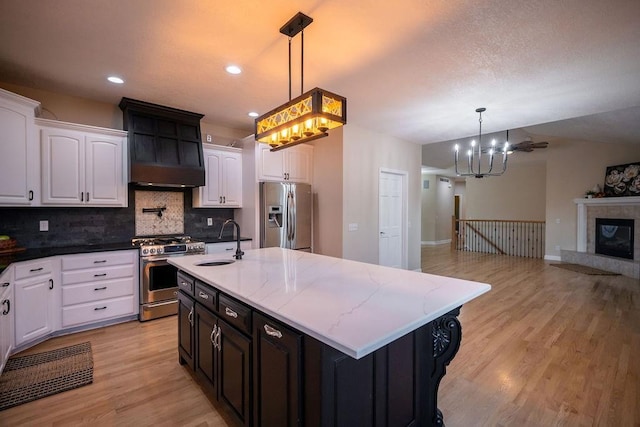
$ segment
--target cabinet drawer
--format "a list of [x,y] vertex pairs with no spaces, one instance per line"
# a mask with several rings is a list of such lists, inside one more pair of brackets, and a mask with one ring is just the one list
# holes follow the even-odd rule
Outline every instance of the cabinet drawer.
[[89,268],[110,266],[114,265],[133,264],[135,251],[115,251],[113,252],[103,252],[83,254],[73,255],[69,255],[62,257],[62,270],[64,271]]
[[18,263],[15,268],[15,279],[17,280],[21,279],[35,276],[43,274],[48,274],[52,272],[53,268],[53,262],[50,260],[43,260],[39,261],[24,263]]
[[81,303],[94,302],[106,299],[132,295],[134,294],[134,282],[132,277],[110,281],[102,281],[98,283],[93,283],[74,285],[62,286],[62,303],[63,307]]
[[197,280],[196,279],[195,286],[195,297],[198,302],[213,311],[216,311],[217,307],[218,292],[212,288],[208,286]]
[[221,318],[225,320],[228,323],[234,326],[240,330],[249,334],[251,330],[251,308],[224,295],[219,295],[219,308],[218,312]]
[[124,265],[118,266],[91,269],[68,271],[62,272],[62,284],[63,286],[71,284],[80,283],[93,282],[128,277],[132,277],[134,273],[133,265]]
[[130,315],[135,313],[134,302],[134,296],[130,296],[91,303],[65,307],[62,310],[62,326],[63,328],[86,323],[92,323],[121,316]]
[[180,271],[178,271],[177,276],[177,280],[179,289],[191,296],[194,296],[195,283],[196,279]]

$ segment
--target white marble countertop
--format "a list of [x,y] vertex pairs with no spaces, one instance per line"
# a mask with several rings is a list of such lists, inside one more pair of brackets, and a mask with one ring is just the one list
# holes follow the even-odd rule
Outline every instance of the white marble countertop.
[[168,262],[217,289],[355,358],[361,358],[490,290],[490,285],[476,282],[410,271],[279,248],[246,250],[243,259],[225,266],[197,266],[204,261],[228,259],[230,254],[194,255],[168,258]]

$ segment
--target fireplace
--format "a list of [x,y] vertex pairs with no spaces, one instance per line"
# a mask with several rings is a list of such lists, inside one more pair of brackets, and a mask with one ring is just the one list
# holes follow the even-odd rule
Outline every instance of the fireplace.
[[634,219],[596,218],[595,253],[605,255],[629,259],[634,259]]

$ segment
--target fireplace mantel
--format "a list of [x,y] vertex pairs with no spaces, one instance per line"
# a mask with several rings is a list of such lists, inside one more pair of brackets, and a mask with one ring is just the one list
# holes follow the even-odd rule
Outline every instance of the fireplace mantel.
[[587,206],[607,206],[640,205],[640,197],[610,197],[608,198],[580,198],[574,199],[574,202],[577,206],[577,239],[576,250],[579,252],[587,252]]

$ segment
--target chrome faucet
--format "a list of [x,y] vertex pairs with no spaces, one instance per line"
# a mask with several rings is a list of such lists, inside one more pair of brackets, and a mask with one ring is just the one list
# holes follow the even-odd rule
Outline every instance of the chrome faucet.
[[235,225],[236,229],[236,237],[237,247],[236,252],[234,256],[235,259],[240,260],[242,259],[242,255],[244,255],[244,253],[241,249],[240,242],[240,227],[238,223],[232,219],[227,219],[223,224],[219,235],[219,239],[221,239],[225,227],[228,223],[232,223]]

